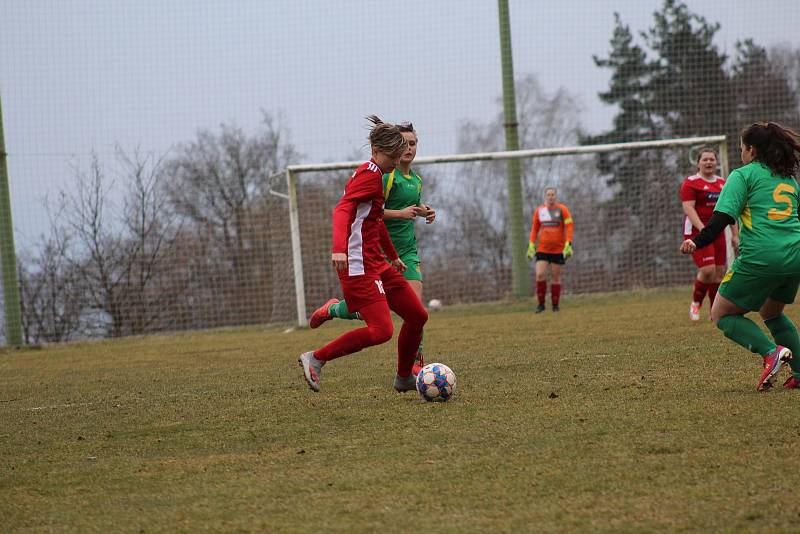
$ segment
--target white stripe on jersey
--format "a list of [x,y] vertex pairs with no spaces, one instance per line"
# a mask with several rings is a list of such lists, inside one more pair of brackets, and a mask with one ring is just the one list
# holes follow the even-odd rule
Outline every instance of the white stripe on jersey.
[[383,174],[380,169],[375,163],[371,161],[366,161],[368,168],[370,171],[375,172]]
[[688,216],[685,217],[684,226],[684,236],[688,236],[692,233],[693,225]]
[[358,204],[355,218],[351,226],[351,232],[348,241],[348,273],[350,276],[365,275],[363,257],[363,246],[362,225],[364,220],[370,213],[372,206],[372,201]]

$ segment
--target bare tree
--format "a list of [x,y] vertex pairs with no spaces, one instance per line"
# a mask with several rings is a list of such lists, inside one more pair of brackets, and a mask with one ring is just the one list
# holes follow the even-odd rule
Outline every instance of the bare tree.
[[53,226],[52,235],[44,239],[36,254],[28,257],[21,256],[18,262],[23,331],[26,344],[45,342],[56,342],[67,341],[80,334],[82,312],[86,303],[79,273],[70,260],[69,255],[69,236],[60,228]]
[[196,140],[181,146],[165,166],[168,179],[163,189],[174,211],[182,218],[186,231],[203,251],[203,255],[190,258],[193,283],[199,291],[214,293],[214,298],[207,299],[206,320],[218,325],[262,322],[272,314],[271,278],[263,270],[277,261],[286,263],[287,256],[273,259],[273,243],[281,241],[280,235],[288,236],[288,221],[274,216],[272,208],[284,201],[268,194],[271,178],[299,157],[287,138],[287,133],[280,120],[264,112],[261,130],[253,136],[247,136],[239,126],[224,123],[219,134],[206,130],[200,131]]
[[141,333],[167,328],[164,311],[183,291],[182,283],[173,274],[179,266],[167,260],[179,234],[179,228],[172,219],[164,198],[160,193],[160,184],[164,177],[161,171],[161,161],[136,150],[131,157],[117,148],[117,161],[121,167],[118,179],[124,184],[124,196],[121,202],[116,202],[104,170],[97,156],[93,155],[88,174],[76,169],[76,190],[63,196],[65,220],[70,233],[74,236],[69,256],[87,292],[89,310],[83,312],[103,314],[107,320],[109,335],[116,336]]

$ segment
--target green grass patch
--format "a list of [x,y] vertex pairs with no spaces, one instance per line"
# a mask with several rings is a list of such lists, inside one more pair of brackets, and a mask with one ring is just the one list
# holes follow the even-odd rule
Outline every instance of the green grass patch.
[[497,304],[452,308],[432,313],[426,332],[427,360],[449,364],[459,377],[459,391],[448,404],[423,403],[415,394],[396,394],[391,387],[396,357],[394,342],[337,360],[324,368],[321,393],[308,391],[295,360],[300,352],[320,346],[357,323],[334,321],[317,330],[235,329],[74,344],[0,353],[0,519],[4,531],[313,531],[421,530],[501,532],[524,531],[788,531],[797,529],[800,507],[792,498],[797,486],[792,454],[800,438],[800,392],[778,389],[763,395],[755,391],[760,359],[730,342],[706,320],[694,325],[688,320],[688,289],[564,298],[561,313],[532,314],[530,304]]

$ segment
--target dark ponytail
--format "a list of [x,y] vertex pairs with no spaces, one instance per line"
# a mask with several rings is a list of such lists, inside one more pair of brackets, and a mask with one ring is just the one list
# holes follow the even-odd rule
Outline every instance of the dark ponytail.
[[774,122],[763,122],[753,124],[742,131],[741,140],[744,145],[756,147],[755,159],[765,165],[777,175],[787,177],[792,176],[797,177],[800,166],[800,135],[791,129],[782,126]]

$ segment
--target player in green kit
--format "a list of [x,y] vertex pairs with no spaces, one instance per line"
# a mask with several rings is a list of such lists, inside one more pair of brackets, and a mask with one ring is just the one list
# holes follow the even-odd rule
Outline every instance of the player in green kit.
[[[754,124],[744,130],[741,136],[741,156],[744,166],[733,171],[726,181],[709,222],[698,235],[681,243],[681,252],[688,254],[713,242],[714,238],[738,218],[740,225],[740,253],[724,277],[711,310],[711,318],[725,336],[751,351],[763,356],[763,371],[756,388],[761,392],[770,389],[783,363],[789,363],[792,373],[783,386],[792,389],[800,387],[800,338],[794,324],[783,312],[785,305],[794,302],[800,283],[800,219],[798,213],[800,190],[796,177],[800,168],[800,138],[796,132],[772,122]],[[748,312],[757,310],[774,339],[770,340],[755,323],[744,315]]]
[[[393,244],[400,258],[407,267],[404,276],[422,303],[422,285],[423,279],[415,233],[415,222],[417,217],[424,217],[427,224],[433,223],[436,217],[435,211],[421,201],[422,179],[410,167],[416,156],[418,137],[411,123],[403,123],[398,126],[408,144],[408,149],[392,172],[383,175],[384,203],[384,220]],[[310,328],[316,328],[328,320],[335,318],[350,319],[360,319],[358,314],[349,312],[346,302],[334,298],[329,300],[314,312],[309,321]],[[414,372],[425,363],[422,356],[423,346],[421,342]]]

